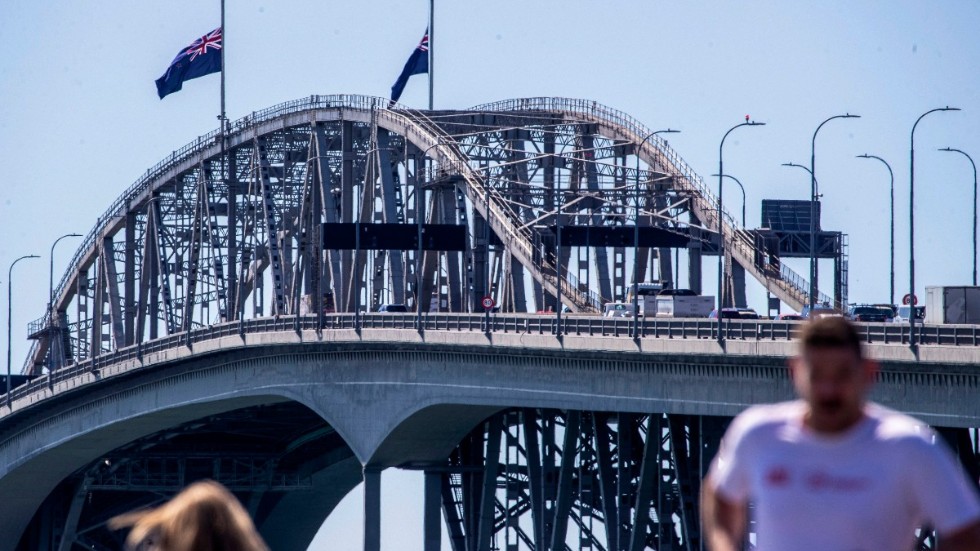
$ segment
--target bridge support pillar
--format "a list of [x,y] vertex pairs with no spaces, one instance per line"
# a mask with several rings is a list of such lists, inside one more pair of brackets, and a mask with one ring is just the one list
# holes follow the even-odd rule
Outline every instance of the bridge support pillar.
[[747,307],[746,290],[746,275],[745,268],[733,259],[731,265],[732,288],[735,308],[743,308]]
[[441,522],[442,472],[424,471],[424,488],[423,551],[441,551]]
[[692,243],[688,249],[689,263],[688,288],[698,294],[702,294],[702,253],[700,243]]
[[[696,239],[692,239],[688,245],[688,288],[698,294],[702,294],[702,251],[701,242]],[[694,226],[698,226],[702,223],[693,212],[689,212],[690,223]]]
[[380,481],[381,473],[379,468],[366,466],[363,470],[364,494],[364,516],[363,547],[364,551],[380,551],[381,517]]

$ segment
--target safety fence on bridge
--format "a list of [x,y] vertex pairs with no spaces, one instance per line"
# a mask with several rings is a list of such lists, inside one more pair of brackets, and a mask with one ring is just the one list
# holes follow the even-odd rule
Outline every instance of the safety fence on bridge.
[[[31,404],[44,398],[43,390],[52,388],[54,384],[82,385],[79,375],[98,372],[106,367],[126,361],[141,360],[146,355],[184,347],[192,350],[195,344],[236,335],[243,338],[247,335],[275,332],[334,331],[372,329],[460,332],[482,332],[492,334],[526,334],[648,339],[718,339],[719,320],[702,318],[675,319],[659,318],[640,319],[566,315],[514,314],[394,314],[362,313],[268,317],[201,327],[106,353],[38,377],[14,389],[3,399],[6,404],[29,397]],[[789,341],[798,337],[804,322],[767,320],[724,320],[721,325],[723,340],[742,341]],[[980,325],[923,325],[916,327],[917,342],[923,346],[980,347]],[[909,345],[909,325],[882,323],[857,323],[863,341],[869,344]]]

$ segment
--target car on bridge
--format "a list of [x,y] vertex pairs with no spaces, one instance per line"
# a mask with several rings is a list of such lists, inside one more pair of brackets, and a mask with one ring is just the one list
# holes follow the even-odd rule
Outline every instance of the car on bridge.
[[[739,309],[735,308],[722,308],[721,313],[721,319],[746,319],[742,314]],[[715,319],[719,319],[718,310],[714,309],[709,313],[708,318]]]
[[379,307],[377,311],[380,313],[407,313],[408,310],[405,304],[384,304]]
[[604,305],[604,317],[632,317],[634,312],[633,304],[628,302],[611,302]]
[[805,319],[817,319],[821,317],[841,317],[845,314],[840,310],[835,308],[826,303],[814,305],[811,313],[810,306],[804,306],[800,314]]
[[[909,320],[911,313],[912,306],[907,305],[903,305],[898,307],[897,311],[894,317],[891,321],[894,323],[909,323]],[[914,306],[915,310],[916,320],[921,323],[925,321],[925,306]]]
[[853,305],[849,310],[846,317],[851,321],[866,322],[890,322],[894,317],[894,312],[890,307],[870,305]]
[[740,319],[756,320],[761,319],[759,315],[754,309],[750,308],[737,308],[739,315]]
[[806,319],[802,315],[793,313],[784,313],[777,316],[776,320],[781,321],[800,321]]

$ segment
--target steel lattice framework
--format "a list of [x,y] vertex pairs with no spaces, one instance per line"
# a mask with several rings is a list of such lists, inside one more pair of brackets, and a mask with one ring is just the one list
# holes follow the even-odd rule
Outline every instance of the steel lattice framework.
[[[635,259],[629,246],[556,246],[555,227],[655,227],[688,239],[689,288],[700,290],[702,254],[717,254],[718,227],[724,235],[726,262],[739,265],[792,307],[806,303],[806,282],[779,263],[760,238],[726,216],[719,225],[716,200],[701,180],[664,141],[629,116],[591,101],[550,98],[521,99],[475,107],[464,111],[418,111],[387,105],[386,99],[360,96],[313,96],[255,113],[191,142],[149,170],[106,211],[81,245],[58,286],[52,311],[31,325],[36,341],[23,371],[34,374],[118,348],[218,322],[310,312],[357,311],[388,303],[406,303],[412,310],[479,311],[481,296],[493,295],[504,311],[536,311],[558,308],[558,300],[572,312],[595,312],[610,300],[623,300],[634,278],[673,281],[673,261],[668,248],[639,247]],[[325,249],[323,223],[455,224],[466,227],[466,247],[461,252],[376,249]]]
[[585,550],[700,549],[700,532],[697,499],[701,478],[728,419],[719,418],[522,409],[496,415],[468,436],[450,457],[451,469],[442,482],[443,505],[453,551],[476,549],[570,549]]

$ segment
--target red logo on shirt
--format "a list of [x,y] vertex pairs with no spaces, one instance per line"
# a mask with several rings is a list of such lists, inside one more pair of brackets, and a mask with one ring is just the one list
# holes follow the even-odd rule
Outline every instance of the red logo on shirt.
[[787,469],[782,466],[774,466],[768,470],[764,477],[767,485],[774,487],[783,487],[789,484],[790,475]]
[[832,474],[821,470],[817,470],[807,474],[805,478],[806,485],[809,490],[815,492],[821,492],[825,491],[850,493],[862,491],[866,489],[870,486],[870,480],[866,477]]

